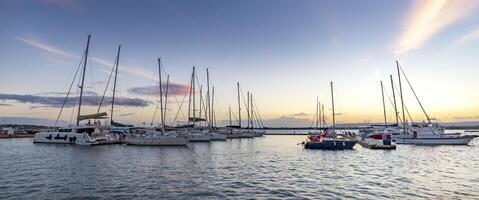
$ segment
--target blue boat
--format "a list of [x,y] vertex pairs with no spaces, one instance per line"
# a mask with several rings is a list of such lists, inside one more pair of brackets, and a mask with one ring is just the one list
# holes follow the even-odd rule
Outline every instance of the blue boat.
[[[305,149],[333,150],[352,150],[357,141],[349,138],[351,137],[347,135],[337,135],[335,129],[335,120],[334,99],[333,86],[333,82],[330,83],[331,89],[332,111],[332,130],[326,130],[318,134],[310,135],[308,138],[311,140],[303,143]],[[324,115],[323,118],[324,121]],[[319,109],[319,104],[318,107]],[[324,113],[324,108],[323,111]]]
[[306,149],[310,149],[329,150],[352,150],[357,141],[353,140],[335,139],[331,139],[331,140],[311,141],[305,142],[304,147]]

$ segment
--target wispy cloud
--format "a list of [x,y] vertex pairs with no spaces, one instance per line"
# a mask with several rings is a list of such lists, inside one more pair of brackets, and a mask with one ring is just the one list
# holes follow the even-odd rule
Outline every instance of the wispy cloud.
[[477,29],[467,33],[458,39],[454,42],[454,45],[458,45],[474,41],[475,40],[479,39],[479,29]]
[[32,38],[16,37],[16,39],[27,44],[40,50],[46,53],[49,53],[57,56],[69,58],[76,58],[78,57],[61,49],[51,45],[45,43],[39,40]]
[[[129,89],[128,88],[128,92],[132,94],[147,96],[158,96],[160,93],[159,84],[155,86],[134,87]],[[189,89],[189,84],[173,83],[170,82],[169,85],[168,94],[175,95],[184,95]],[[166,87],[167,86],[163,85],[163,91],[161,92],[166,92]]]
[[479,1],[475,0],[416,0],[410,11],[403,31],[398,40],[394,46],[394,53],[399,54],[404,54],[419,48],[429,39],[437,33],[451,24],[469,16],[479,6]]
[[289,115],[289,116],[298,117],[302,117],[309,116],[309,114],[302,112],[300,113],[298,113]]
[[[37,39],[30,37],[16,37],[16,39],[35,48],[40,50],[45,53],[46,53],[55,57],[47,57],[47,59],[53,61],[57,61],[63,64],[67,64],[68,62],[61,59],[79,59],[79,56],[77,56],[60,48]],[[146,78],[151,80],[155,80],[156,76],[152,71],[138,66],[124,65],[120,63],[119,70],[139,77]],[[109,71],[110,71],[113,66],[113,62],[100,58],[96,57],[92,57],[90,60],[100,65]]]
[[136,114],[131,112],[129,113],[124,113],[118,114],[121,116],[130,116]]
[[[28,103],[49,107],[61,107],[66,97],[56,96],[51,96],[29,95],[5,94],[0,94],[0,100],[13,100],[22,103]],[[137,98],[117,97],[115,99],[115,105],[135,107],[144,107],[150,105],[151,102],[141,99]],[[98,106],[100,97],[96,96],[83,96],[82,101],[84,105],[93,106]],[[75,106],[78,101],[79,97],[75,96],[73,97],[69,97],[65,105],[67,107],[71,107]],[[110,102],[112,101],[111,97],[105,97],[104,102]],[[108,105],[108,103],[102,105]]]

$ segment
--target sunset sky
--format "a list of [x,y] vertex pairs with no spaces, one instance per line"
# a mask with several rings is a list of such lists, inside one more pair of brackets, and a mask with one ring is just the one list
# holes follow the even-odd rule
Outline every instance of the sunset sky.
[[[378,122],[382,120],[382,101],[379,81],[383,80],[388,96],[392,94],[389,78],[391,73],[397,84],[396,59],[400,63],[429,115],[441,121],[479,121],[479,31],[479,0],[384,1],[378,0],[356,1],[282,0],[242,1],[220,0],[139,1],[21,0],[2,0],[0,4],[1,29],[0,34],[0,117],[19,117],[56,119],[60,106],[84,51],[88,34],[92,35],[85,85],[91,105],[86,107],[83,114],[96,112],[95,101],[101,97],[116,55],[118,45],[122,45],[118,89],[121,105],[115,108],[115,121],[134,124],[150,123],[157,106],[157,94],[149,88],[157,87],[157,57],[161,57],[165,71],[169,74],[177,96],[169,96],[168,124],[173,121],[190,78],[192,66],[196,66],[199,80],[206,88],[206,67],[210,70],[211,82],[215,89],[215,107],[218,121],[228,120],[228,105],[237,115],[236,82],[240,82],[243,92],[251,91],[266,126],[309,126],[314,115],[317,96],[325,105],[326,115],[330,116],[331,100],[329,82],[333,80],[338,123],[355,122]],[[403,82],[405,102],[415,121],[421,121],[425,118],[407,83]],[[60,118],[65,121],[71,121],[73,108],[71,104]],[[179,115],[180,121],[184,121],[188,106],[186,101]],[[388,117],[393,122],[393,108],[386,98]],[[110,107],[103,107],[103,111],[109,112]],[[75,86],[73,96],[79,95]],[[111,97],[111,88],[107,94]]]

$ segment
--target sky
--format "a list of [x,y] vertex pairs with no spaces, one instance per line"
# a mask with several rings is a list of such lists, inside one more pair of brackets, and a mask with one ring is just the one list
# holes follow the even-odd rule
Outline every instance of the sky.
[[[85,50],[87,35],[92,35],[85,79],[86,101],[81,114],[95,113],[114,63],[118,46],[122,45],[120,54],[117,95],[119,104],[115,108],[114,119],[123,123],[140,124],[159,123],[158,116],[153,117],[158,104],[158,56],[164,70],[170,77],[171,87],[167,108],[167,123],[180,123],[186,121],[188,101],[181,103],[189,86],[192,67],[196,68],[199,84],[206,88],[206,67],[210,73],[211,85],[215,87],[214,107],[218,124],[229,123],[229,106],[238,115],[236,85],[238,81],[245,96],[247,91],[251,91],[260,114],[266,126],[309,126],[314,116],[317,98],[324,104],[326,117],[330,120],[332,104],[331,99],[330,82],[334,82],[335,107],[337,123],[379,122],[383,120],[380,80],[384,82],[386,108],[388,121],[394,122],[394,110],[391,103],[392,93],[389,77],[391,73],[397,88],[396,59],[400,64],[429,116],[442,122],[467,121],[479,121],[479,60],[475,59],[479,48],[479,1],[471,0],[364,1],[272,0],[251,1],[211,0],[146,1],[14,0],[2,0],[0,4],[0,116],[4,118],[38,118],[55,120]],[[414,121],[423,121],[425,117],[408,84],[403,80],[404,102]],[[66,122],[74,122],[78,95],[78,79],[75,80],[69,101],[59,119]],[[112,90],[109,84],[106,101],[109,105]],[[100,109],[109,113],[110,107],[105,106]],[[400,99],[396,89],[398,104]]]

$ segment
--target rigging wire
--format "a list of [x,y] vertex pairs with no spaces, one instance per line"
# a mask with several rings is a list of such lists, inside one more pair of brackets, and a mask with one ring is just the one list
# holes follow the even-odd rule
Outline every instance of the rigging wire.
[[[60,118],[66,103],[67,103],[68,99],[70,93],[72,88],[81,66],[83,60],[85,56],[86,50],[85,51],[82,57],[80,62],[77,67],[76,72],[75,71],[74,77],[69,87],[68,91],[61,108],[59,113],[55,122],[55,129],[56,129],[59,118]],[[72,114],[70,121],[71,123],[73,116],[73,111]]]

